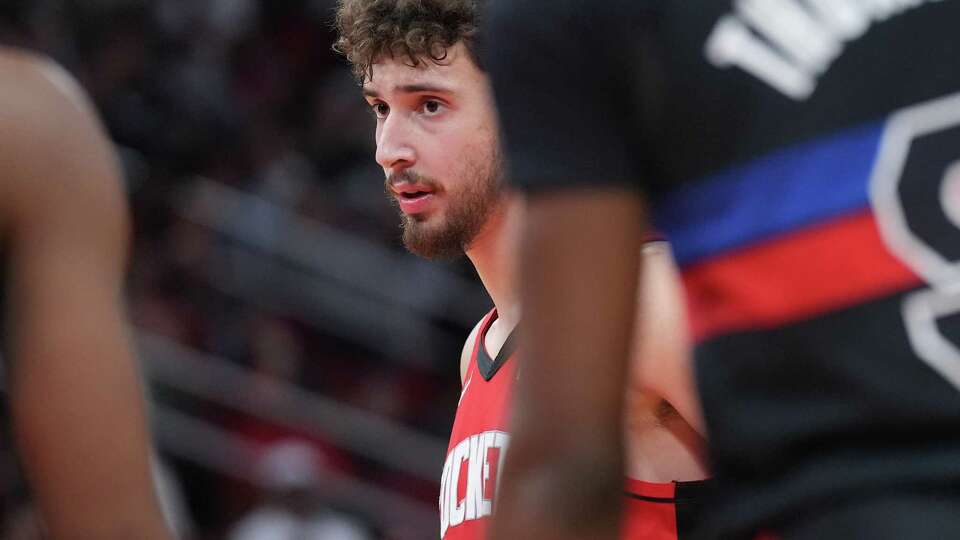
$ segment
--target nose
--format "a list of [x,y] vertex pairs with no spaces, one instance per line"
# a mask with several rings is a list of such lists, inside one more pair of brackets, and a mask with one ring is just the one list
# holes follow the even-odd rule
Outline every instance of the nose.
[[416,152],[412,142],[412,138],[408,124],[401,115],[392,114],[385,119],[378,132],[376,156],[376,160],[387,173],[399,171],[412,167],[416,161]]

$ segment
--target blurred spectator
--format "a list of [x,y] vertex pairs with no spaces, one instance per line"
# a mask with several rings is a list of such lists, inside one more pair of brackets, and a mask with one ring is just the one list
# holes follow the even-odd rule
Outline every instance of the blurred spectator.
[[293,440],[277,442],[265,452],[256,468],[256,474],[264,490],[262,502],[238,523],[230,533],[229,540],[371,540],[372,538],[364,528],[348,517],[325,507],[316,491],[321,482],[323,465],[318,454],[307,444]]

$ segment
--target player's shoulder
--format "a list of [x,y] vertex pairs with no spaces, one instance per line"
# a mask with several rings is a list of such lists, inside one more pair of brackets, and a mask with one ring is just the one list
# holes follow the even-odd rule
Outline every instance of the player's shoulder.
[[[45,156],[46,161],[62,156],[67,158],[90,151],[93,145],[101,144],[105,134],[90,100],[75,78],[62,66],[48,57],[14,48],[0,47],[0,140],[0,151],[5,150],[5,159],[27,160]],[[57,152],[51,153],[51,148],[56,148]]]
[[560,22],[576,10],[581,2],[574,0],[561,0],[542,2],[530,1],[518,2],[510,0],[491,0],[487,6],[483,23],[491,40],[495,36],[503,36],[508,37],[519,31],[526,35],[537,34],[553,34],[551,30],[556,29],[560,26]]
[[89,208],[107,214],[107,209],[116,207],[118,168],[105,131],[85,93],[75,79],[61,66],[47,57],[17,49],[0,47],[0,160],[6,165],[0,173],[0,213],[12,220],[31,220],[50,211],[66,212],[74,208]]
[[[6,160],[20,161],[41,159],[48,160],[89,151],[89,145],[97,143],[94,139],[103,135],[103,131],[92,106],[85,93],[75,79],[61,66],[49,58],[33,53],[11,48],[0,48],[0,140],[0,150]],[[52,147],[58,149],[54,155],[50,153]]]
[[[34,113],[33,119],[41,119],[71,112],[86,111],[89,105],[84,93],[74,78],[60,65],[52,59],[35,53],[13,48],[0,47],[0,102],[8,113],[3,116],[10,119],[10,113],[19,111]],[[46,114],[35,114],[46,110]],[[13,118],[20,117],[14,114]]]
[[655,257],[657,258],[670,257],[672,262],[673,253],[668,240],[659,236],[655,233],[649,233],[643,242],[641,253],[643,257]]
[[[483,19],[481,55],[493,78],[495,86],[537,83],[552,90],[554,97],[558,88],[570,87],[563,96],[571,93],[581,85],[574,78],[583,79],[583,74],[595,70],[597,65],[619,56],[624,51],[633,51],[638,35],[651,21],[660,17],[660,11],[655,2],[644,0],[566,0],[534,1],[492,0]],[[634,24],[639,17],[646,21],[644,25]],[[502,100],[504,92],[498,91],[498,99]],[[618,60],[617,69],[623,68],[622,61]],[[536,86],[528,91],[537,92]]]

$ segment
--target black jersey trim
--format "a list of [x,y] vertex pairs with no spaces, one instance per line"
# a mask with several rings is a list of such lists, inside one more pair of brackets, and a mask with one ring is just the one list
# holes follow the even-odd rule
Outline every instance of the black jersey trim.
[[480,331],[477,338],[478,342],[476,358],[477,367],[480,374],[486,381],[490,381],[493,377],[512,355],[516,348],[515,337],[516,329],[511,330],[495,358],[491,359],[485,347],[485,339],[488,331],[492,325],[493,321],[499,317],[495,310],[494,314],[488,319],[487,323]]
[[624,491],[624,495],[627,497],[646,502],[661,503],[671,503],[671,504],[676,502],[676,498],[655,497],[645,496],[633,493],[628,491]]
[[669,504],[694,502],[702,499],[705,492],[713,483],[709,480],[701,480],[699,481],[693,481],[675,482],[675,493],[674,497],[655,497],[642,495],[625,490],[624,495],[634,499],[647,502]]

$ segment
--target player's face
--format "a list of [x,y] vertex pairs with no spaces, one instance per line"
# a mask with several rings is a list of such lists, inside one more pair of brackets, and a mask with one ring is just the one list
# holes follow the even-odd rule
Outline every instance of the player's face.
[[413,252],[428,258],[444,258],[457,255],[468,248],[502,201],[501,167],[494,108],[488,78],[472,61],[465,46],[461,43],[449,49],[447,59],[441,66],[427,60],[412,68],[403,58],[387,58],[374,65],[373,78],[364,85],[364,94],[377,119],[376,136],[376,160],[384,168],[387,193],[402,213],[404,244]]

